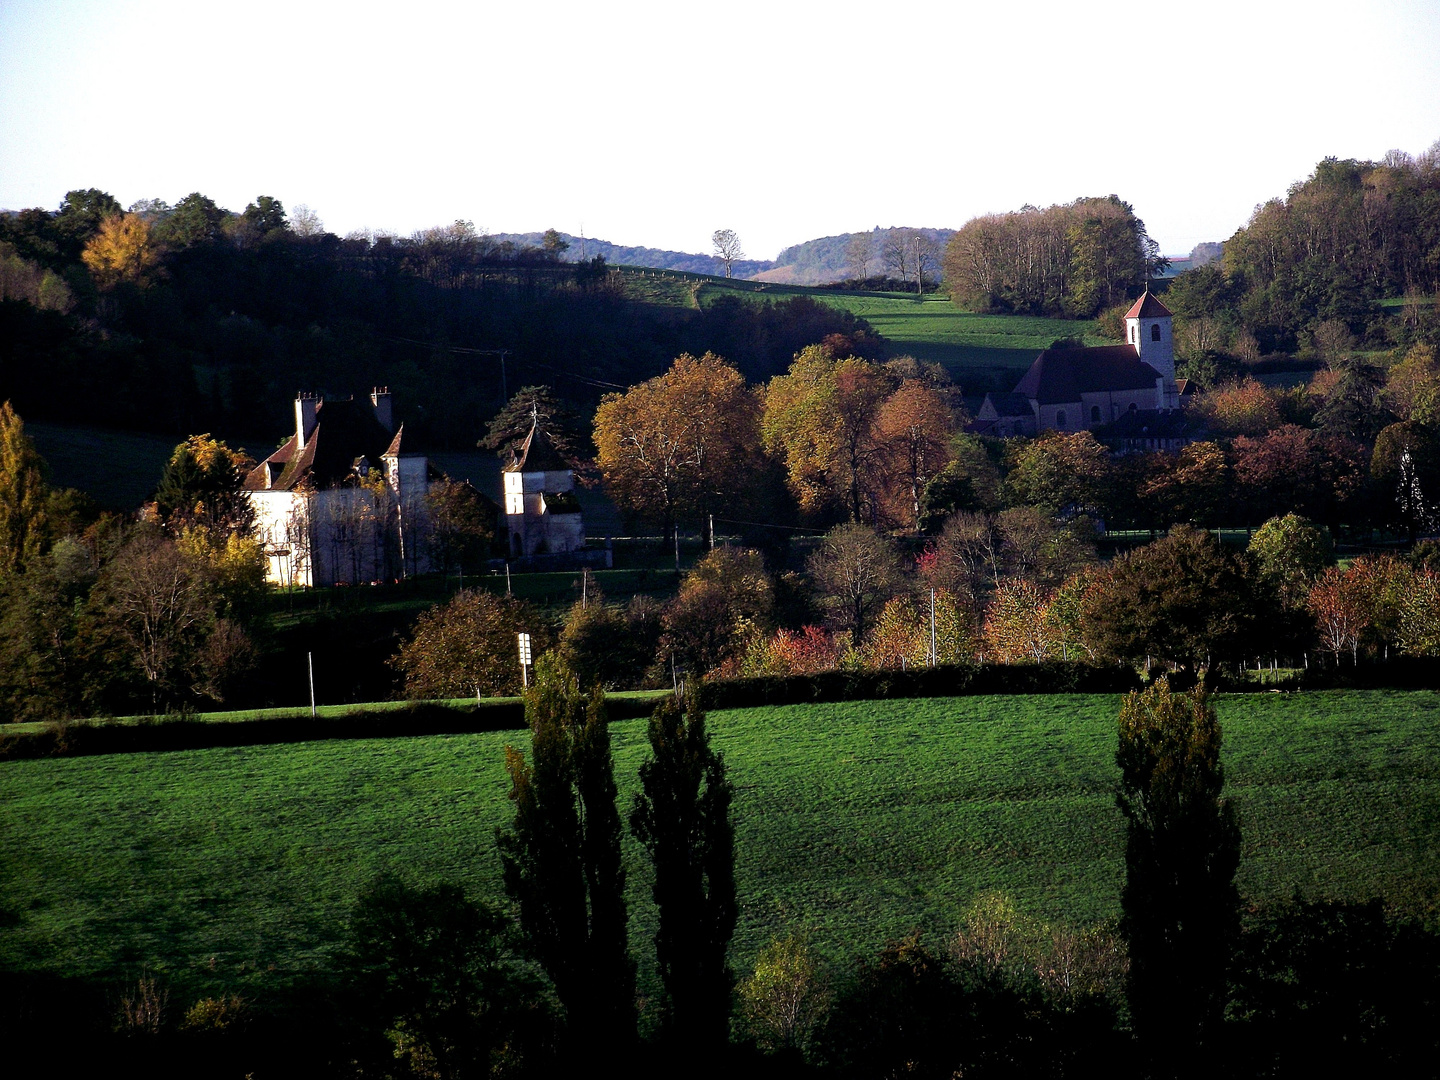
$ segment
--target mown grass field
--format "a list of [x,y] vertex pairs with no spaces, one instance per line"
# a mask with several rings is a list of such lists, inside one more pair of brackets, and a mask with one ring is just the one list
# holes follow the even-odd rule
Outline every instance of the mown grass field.
[[[335,946],[353,898],[379,871],[395,871],[415,881],[458,879],[483,898],[502,898],[492,830],[510,818],[501,749],[524,735],[510,732],[14,762],[0,768],[0,965],[93,974],[131,974],[145,964],[180,985],[245,987],[320,963]],[[1115,916],[1122,873],[1122,821],[1113,804],[1115,697],[1095,695],[864,702],[716,712],[711,726],[737,786],[738,876],[743,906],[733,959],[743,969],[763,942],[790,929],[807,930],[823,954],[839,960],[915,928],[943,938],[978,892],[1001,888],[1039,917],[1087,923]],[[1246,838],[1240,885],[1249,898],[1385,896],[1406,910],[1431,911],[1440,888],[1440,695],[1371,691],[1221,698],[1229,779]],[[628,843],[635,951],[645,964],[654,916],[640,851]],[[645,749],[643,720],[613,725],[622,801],[628,807]]]
[[707,306],[720,296],[737,294],[757,300],[777,300],[801,294],[846,309],[865,319],[892,344],[892,353],[943,363],[962,384],[1008,389],[1040,351],[1061,337],[1083,337],[1087,344],[1109,343],[1097,335],[1093,321],[1024,316],[980,315],[952,304],[945,294],[930,294],[919,300],[904,294],[857,293],[816,287],[783,285],[627,267],[625,284],[631,296],[657,305],[681,307]]

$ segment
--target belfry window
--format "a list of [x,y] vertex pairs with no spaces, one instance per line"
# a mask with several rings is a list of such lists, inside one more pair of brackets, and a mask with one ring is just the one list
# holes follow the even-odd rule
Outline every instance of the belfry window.
[[1101,420],[1101,412],[1098,405],[1093,405],[1091,408],[1091,423],[1099,423]]
[[1057,428],[1063,429],[1066,427],[1067,419],[1065,410],[1058,410],[1056,416],[1056,424]]
[[1161,332],[1159,324],[1152,324],[1151,335],[1151,340],[1158,343],[1161,339]]

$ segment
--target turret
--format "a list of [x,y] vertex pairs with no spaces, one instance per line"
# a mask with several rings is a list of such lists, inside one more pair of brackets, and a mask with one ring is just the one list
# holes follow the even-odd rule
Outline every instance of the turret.
[[1179,399],[1174,360],[1172,314],[1148,289],[1125,314],[1126,340],[1135,350],[1140,360],[1154,368],[1161,376],[1160,384],[1157,388],[1157,409],[1171,409],[1179,407]]

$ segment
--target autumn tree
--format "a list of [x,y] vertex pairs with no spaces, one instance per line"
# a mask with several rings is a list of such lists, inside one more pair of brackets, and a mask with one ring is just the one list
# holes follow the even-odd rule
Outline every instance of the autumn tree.
[[1409,349],[1400,361],[1389,368],[1381,395],[1382,402],[1402,421],[1433,425],[1440,420],[1440,364],[1437,360],[1434,348],[1427,344],[1417,344]]
[[738,993],[747,1023],[761,1046],[770,1051],[803,1050],[826,1009],[827,996],[815,959],[804,940],[792,935],[771,942],[759,951],[752,974],[739,984]]
[[479,492],[467,481],[457,481],[446,476],[432,482],[425,497],[425,505],[430,525],[430,542],[440,567],[447,572],[453,564],[463,568],[467,564],[475,566],[487,559],[498,527],[499,508],[493,501]]
[[1361,635],[1368,625],[1371,613],[1363,583],[1344,569],[1332,566],[1325,570],[1313,583],[1307,593],[1306,604],[1315,619],[1321,647],[1332,656],[1337,664],[1342,656],[1349,652],[1353,661],[1357,660]]
[[518,908],[520,928],[529,954],[548,975],[565,1010],[572,1059],[624,1053],[635,1039],[635,967],[627,946],[626,874],[621,853],[621,827],[603,694],[597,687],[587,700],[572,675],[554,656],[542,656],[536,664],[534,684],[525,692],[526,719],[531,733],[531,760],[507,745],[506,764],[516,816],[510,830],[497,830],[506,892]]
[[712,234],[712,241],[715,255],[724,265],[726,278],[731,278],[734,263],[745,257],[739,235],[733,229],[719,229]]
[[[860,649],[860,656],[865,666],[880,669],[897,669],[927,666],[932,661],[932,600],[927,592],[916,597],[898,596],[886,603],[869,636]],[[933,601],[933,659],[935,664],[953,664],[973,660],[977,646],[971,613],[948,590],[935,590]]]
[[1136,494],[1140,503],[1153,510],[1163,527],[1184,523],[1206,526],[1221,520],[1232,485],[1231,473],[1223,451],[1215,442],[1189,443],[1176,454],[1156,454],[1150,468],[1137,487]]
[[846,524],[830,530],[807,562],[807,569],[813,582],[831,611],[835,623],[851,632],[854,642],[863,640],[873,616],[900,583],[898,559],[893,545],[868,527],[860,524]]
[[528,603],[517,599],[496,596],[484,590],[468,589],[456,593],[447,604],[422,613],[410,638],[402,644],[391,665],[403,675],[407,697],[421,699],[492,696],[517,692],[521,683],[517,633],[531,633],[533,651],[537,656],[549,643],[548,625]]
[[1240,857],[1240,832],[1230,800],[1222,798],[1221,730],[1213,703],[1202,686],[1189,693],[1173,693],[1163,678],[1147,690],[1128,694],[1121,708],[1116,760],[1122,774],[1117,803],[1126,820],[1126,878],[1121,895],[1121,931],[1129,950],[1127,993],[1134,1028],[1147,1055],[1169,1073],[1209,1075],[1225,1003],[1226,967],[1238,933],[1239,899],[1234,880]]
[[7,401],[0,405],[0,577],[22,571],[40,555],[46,543],[46,512],[47,486],[44,479],[44,462],[25,433],[23,422]]
[[894,384],[881,366],[855,358],[835,359],[824,347],[812,346],[799,352],[786,375],[774,377],[765,390],[762,434],[766,450],[785,463],[789,483],[804,512],[815,513],[830,507],[842,508],[852,522],[874,519],[874,504],[881,486],[883,455],[876,437],[875,421]]
[[641,791],[637,793],[630,818],[632,832],[646,850],[654,869],[653,897],[660,912],[655,940],[657,965],[667,996],[667,1027],[677,1046],[687,1052],[722,1049],[727,1043],[733,978],[726,957],[738,914],[734,868],[734,829],[730,814],[733,792],[722,757],[711,748],[697,680],[688,686],[683,711],[673,698],[667,698],[652,716],[647,733],[652,755],[640,768]]
[[1250,654],[1260,622],[1260,612],[1244,562],[1208,533],[1180,525],[1162,539],[1116,558],[1085,594],[1083,616],[1086,637],[1102,655],[1131,661],[1153,657],[1195,671],[1219,661],[1236,660]]
[[659,645],[662,657],[672,656],[689,670],[701,674],[711,671],[729,659],[738,658],[755,632],[767,636],[774,628],[775,595],[772,579],[765,567],[763,558],[758,551],[727,547],[714,548],[683,579],[679,592],[668,606],[663,618],[664,632]]
[[187,558],[173,542],[151,527],[137,530],[102,569],[94,598],[105,635],[118,639],[143,679],[152,709],[186,699],[202,670],[196,670],[216,618],[206,568]]
[[1002,663],[1035,662],[1052,658],[1059,652],[1060,643],[1052,625],[1046,618],[1047,595],[1030,581],[1016,578],[1003,580],[986,610],[984,629],[984,645],[987,659]]
[[82,254],[82,259],[102,289],[112,288],[122,282],[144,288],[157,276],[161,258],[160,248],[152,239],[150,226],[137,214],[113,214],[103,220],[98,231],[87,243]]
[[876,416],[874,434],[886,480],[881,501],[889,518],[910,529],[919,529],[922,499],[928,484],[950,460],[949,437],[953,424],[952,414],[940,394],[917,380],[907,379],[881,405]]
[[874,241],[871,233],[865,232],[851,234],[846,246],[846,259],[850,278],[863,282],[868,276],[869,267],[875,258]]
[[1063,510],[1095,510],[1104,503],[1112,470],[1109,452],[1088,430],[1074,433],[1053,432],[1019,447],[1005,483],[1006,492],[1012,504],[1035,506],[1055,515]]
[[1214,434],[1222,436],[1260,436],[1280,426],[1281,418],[1277,397],[1271,390],[1252,378],[1242,380],[1203,393],[1195,404],[1197,414]]
[[627,511],[659,521],[668,539],[679,517],[694,514],[702,518],[744,496],[759,439],[759,406],[739,373],[722,359],[708,352],[699,359],[683,353],[664,374],[602,400],[595,417],[596,461],[609,492]]
[[1232,445],[1233,469],[1251,521],[1262,521],[1279,513],[1294,512],[1320,522],[1339,523],[1345,512],[1363,493],[1366,477],[1364,448],[1348,439],[1325,435],[1288,423],[1260,437],[1237,437]]
[[221,440],[203,434],[190,437],[174,449],[162,473],[156,493],[156,509],[172,531],[199,526],[220,534],[238,533],[247,536],[253,528],[254,509],[243,487],[245,474],[253,463],[243,451],[232,450]]
[[1294,513],[1268,520],[1252,537],[1248,550],[1256,565],[1260,581],[1270,588],[1283,606],[1290,609],[1303,607],[1312,582],[1333,561],[1334,551],[1328,532],[1315,526],[1305,518]]

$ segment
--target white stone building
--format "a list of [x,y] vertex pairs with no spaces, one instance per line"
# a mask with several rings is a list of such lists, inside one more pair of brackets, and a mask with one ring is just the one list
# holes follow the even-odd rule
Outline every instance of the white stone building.
[[509,562],[531,569],[558,569],[582,566],[610,567],[611,550],[587,547],[581,508],[575,493],[574,471],[555,449],[536,417],[529,433],[502,471],[504,521],[508,538]]
[[426,500],[431,475],[427,457],[403,450],[403,426],[395,428],[389,390],[375,390],[366,401],[324,400],[302,393],[295,401],[296,432],[246,476],[245,489],[256,512],[256,529],[267,556],[267,579],[279,585],[311,586],[389,581],[428,571],[430,527]]
[[1094,347],[1058,346],[1041,351],[1011,394],[988,394],[977,414],[974,430],[993,435],[1034,435],[1047,430],[1072,431],[1096,429],[1121,421],[1125,427],[1156,425],[1175,429],[1175,420],[1167,415],[1181,408],[1186,388],[1184,380],[1176,380],[1171,312],[1148,290],[1125,314],[1126,344]]

